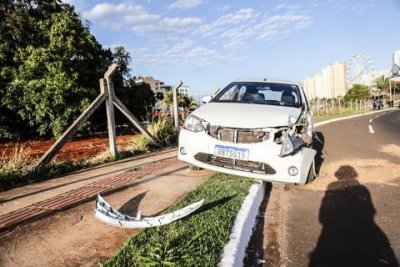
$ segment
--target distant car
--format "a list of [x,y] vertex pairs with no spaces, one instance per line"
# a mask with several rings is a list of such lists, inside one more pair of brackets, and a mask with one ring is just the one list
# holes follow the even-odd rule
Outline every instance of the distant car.
[[311,113],[308,102],[300,84],[294,82],[272,81],[237,81],[230,84],[220,91],[206,104],[197,109],[188,116],[180,133],[178,158],[195,166],[225,173],[246,177],[251,177],[266,181],[275,181],[299,184],[307,183],[315,177],[315,168],[314,159],[317,152],[311,147],[313,130]]

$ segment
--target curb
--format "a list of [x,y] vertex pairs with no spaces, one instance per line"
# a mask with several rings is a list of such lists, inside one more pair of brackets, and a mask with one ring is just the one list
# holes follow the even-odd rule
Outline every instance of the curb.
[[241,207],[236,217],[228,242],[224,248],[219,266],[223,267],[234,266],[243,266],[243,262],[246,250],[247,247],[253,232],[253,228],[255,224],[259,209],[265,195],[266,183],[256,183],[251,186],[248,194],[243,202]]

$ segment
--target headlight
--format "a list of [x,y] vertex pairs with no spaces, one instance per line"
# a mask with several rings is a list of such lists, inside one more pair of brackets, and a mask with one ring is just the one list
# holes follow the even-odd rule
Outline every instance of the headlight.
[[204,131],[205,129],[202,123],[202,120],[199,118],[193,115],[189,115],[185,121],[184,126],[185,129],[193,132],[197,132]]
[[294,153],[299,150],[299,149],[305,145],[305,143],[303,139],[297,136],[291,136],[287,133],[285,133],[282,138],[282,146],[280,154],[281,157],[287,156]]
[[291,127],[296,123],[297,119],[295,117],[291,116],[289,116],[288,119],[288,126]]

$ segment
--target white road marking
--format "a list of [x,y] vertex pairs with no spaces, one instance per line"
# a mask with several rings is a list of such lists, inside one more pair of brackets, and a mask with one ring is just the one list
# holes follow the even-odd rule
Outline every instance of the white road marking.
[[373,120],[372,117],[369,121],[370,124]]
[[368,125],[369,130],[371,134],[374,134],[374,131],[371,125]]
[[373,118],[378,118],[382,115],[378,115]]

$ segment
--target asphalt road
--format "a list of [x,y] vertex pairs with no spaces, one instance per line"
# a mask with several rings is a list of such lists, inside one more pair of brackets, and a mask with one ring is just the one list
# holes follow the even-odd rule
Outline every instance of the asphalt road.
[[268,203],[261,212],[257,233],[258,238],[253,237],[252,260],[247,261],[247,266],[367,266],[399,266],[400,256],[400,110],[393,110],[332,123],[316,128],[319,146],[318,164],[319,177],[310,184],[301,186],[273,184]]

